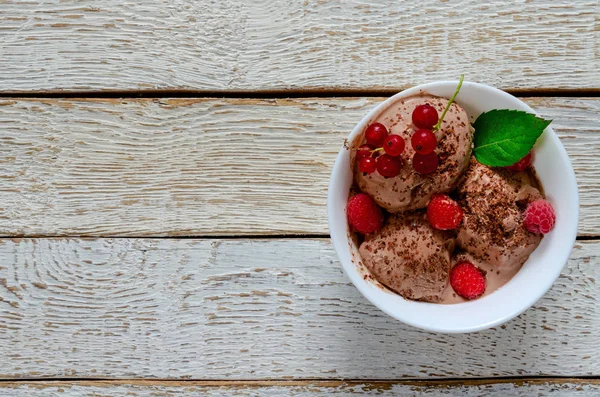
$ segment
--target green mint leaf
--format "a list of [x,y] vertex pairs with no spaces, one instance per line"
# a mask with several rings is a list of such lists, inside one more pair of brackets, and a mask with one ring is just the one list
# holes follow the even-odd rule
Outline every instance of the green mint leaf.
[[493,167],[508,166],[514,164],[530,152],[539,137],[552,120],[546,120],[522,111],[503,109],[495,109],[481,114],[473,125],[475,129],[474,140],[474,155],[480,163]]

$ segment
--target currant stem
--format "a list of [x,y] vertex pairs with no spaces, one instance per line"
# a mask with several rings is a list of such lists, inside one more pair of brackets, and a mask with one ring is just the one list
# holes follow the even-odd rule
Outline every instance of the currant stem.
[[[369,152],[373,153],[378,151],[382,151],[385,149],[382,147],[378,147],[380,148],[376,148],[372,150],[369,150]],[[351,150],[356,151],[361,150],[360,148],[351,148]]]
[[440,129],[441,125],[446,114],[459,92],[463,82],[464,78],[464,74],[461,74],[458,85],[454,93],[450,99],[447,105],[438,121],[438,123],[434,126],[433,131],[436,131]]

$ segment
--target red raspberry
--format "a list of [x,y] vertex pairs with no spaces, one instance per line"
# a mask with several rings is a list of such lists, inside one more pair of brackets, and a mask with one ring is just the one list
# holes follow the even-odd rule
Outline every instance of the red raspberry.
[[555,212],[551,204],[547,201],[543,199],[539,199],[529,204],[524,213],[524,226],[529,232],[539,234],[546,234],[554,227],[556,220]]
[[484,275],[476,266],[469,262],[463,261],[453,267],[450,273],[450,284],[456,293],[466,299],[474,299],[480,297],[485,292],[486,286],[486,281]]
[[527,155],[517,162],[510,166],[506,166],[505,168],[514,172],[524,172],[531,163],[532,157],[532,152],[531,152],[527,154]]
[[373,233],[381,228],[383,224],[383,215],[381,210],[369,195],[361,193],[350,198],[347,205],[347,214],[350,225],[357,231],[363,234]]
[[453,200],[448,196],[444,194],[434,194],[427,207],[427,217],[430,224],[433,228],[440,230],[448,230],[455,229],[461,223],[463,216],[463,211],[456,201]]

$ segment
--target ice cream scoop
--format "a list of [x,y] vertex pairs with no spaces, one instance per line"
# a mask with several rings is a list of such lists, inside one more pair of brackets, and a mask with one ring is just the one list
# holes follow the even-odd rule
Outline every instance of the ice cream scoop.
[[[418,105],[428,104],[434,107],[441,115],[448,102],[447,99],[429,95],[418,95],[407,98],[399,98],[379,114],[371,123],[377,122],[386,126],[390,134],[400,135],[406,141],[406,149],[402,155],[403,165],[398,176],[387,178],[376,172],[369,174],[361,172],[355,164],[354,171],[355,179],[360,189],[374,198],[380,206],[393,213],[424,208],[434,193],[448,192],[455,187],[458,179],[467,166],[471,155],[472,147],[473,131],[465,110],[455,103],[451,105],[443,121],[439,130],[435,132],[438,144],[436,150],[439,160],[439,165],[433,173],[426,175],[421,175],[415,171],[411,164],[412,159],[415,152],[410,144],[412,135],[416,128],[412,123],[411,114]],[[362,144],[364,131],[352,145],[357,147]]]
[[474,157],[470,162],[469,167],[460,181],[456,194],[459,203],[464,213],[463,221],[459,227],[457,242],[462,249],[483,261],[491,264],[498,268],[509,266],[520,267],[539,244],[541,240],[541,235],[530,233],[522,226],[523,212],[527,205],[532,201],[543,197],[535,185],[534,179],[526,172],[515,173],[502,169],[491,168],[478,163]]
[[451,233],[434,230],[429,224],[423,211],[413,213],[392,215],[380,231],[366,237],[364,242],[360,245],[359,252],[364,264],[379,282],[408,299],[436,302],[440,300],[448,282],[448,275],[450,268],[450,259],[454,246],[454,239]]

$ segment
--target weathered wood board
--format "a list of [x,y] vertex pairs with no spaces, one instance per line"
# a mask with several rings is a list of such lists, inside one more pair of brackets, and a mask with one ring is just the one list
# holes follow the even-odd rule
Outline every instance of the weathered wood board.
[[67,377],[211,379],[377,379],[521,376],[600,376],[600,317],[599,313],[600,241],[578,241],[567,267],[550,292],[531,309],[504,326],[474,334],[454,335],[431,334],[406,326],[385,315],[364,299],[343,273],[328,239],[30,239],[0,240],[0,358],[0,378]]
[[64,0],[60,1],[4,1],[0,6],[0,71],[0,92],[18,91],[180,89],[207,91],[244,91],[285,89],[308,90],[359,89],[398,89],[431,81],[455,79],[463,72],[469,80],[498,86],[504,89],[600,89],[598,26],[599,3],[595,0],[492,2],[422,0],[418,2],[389,0],[375,2],[360,0],[337,2],[314,0],[293,1],[285,0],[208,0],[204,1],[164,0],[145,2],[125,0]]
[[[261,100],[251,99],[63,100],[53,99],[0,101],[0,147],[0,236],[157,236],[327,234],[326,203],[327,185],[336,154],[352,128],[381,98],[308,98]],[[600,98],[526,98],[527,102],[545,117],[554,119],[553,125],[570,155],[577,175],[581,200],[580,236],[600,235],[600,157]]]

